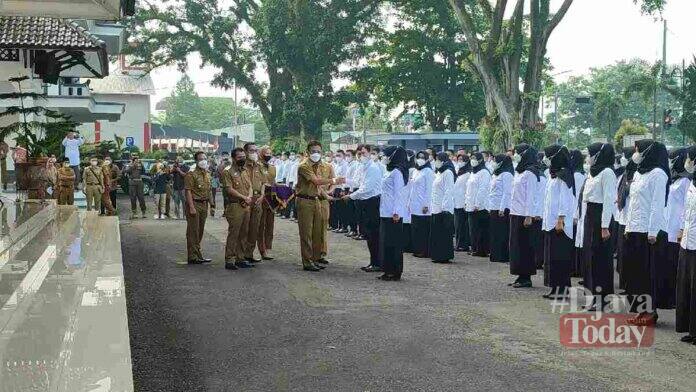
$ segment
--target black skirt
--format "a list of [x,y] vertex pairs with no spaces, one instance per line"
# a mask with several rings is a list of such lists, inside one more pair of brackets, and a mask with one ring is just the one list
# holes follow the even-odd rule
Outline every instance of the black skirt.
[[575,248],[573,239],[568,238],[564,232],[559,233],[555,229],[543,232],[544,236],[544,285],[553,289],[558,293],[562,294],[566,292],[565,290],[571,286],[571,270],[574,259],[574,252]]
[[536,266],[534,258],[534,251],[531,239],[532,226],[528,227],[524,227],[525,216],[510,215],[509,255],[510,263],[510,272],[512,275],[525,276],[531,276],[536,274]]
[[403,253],[402,249],[403,243],[403,218],[396,222],[391,218],[381,218],[379,232],[379,245],[380,257],[385,274],[401,276],[403,269]]
[[456,248],[460,250],[468,250],[471,244],[470,239],[470,231],[467,213],[463,208],[461,209],[454,209],[455,214],[454,218],[455,222],[455,236]]
[[617,272],[619,276],[619,288],[623,290],[625,287],[625,276],[623,272],[623,244],[625,240],[625,225],[618,225],[616,244],[616,252],[615,250],[616,258],[616,266]]
[[412,215],[411,232],[412,238],[411,238],[413,254],[425,257],[429,257],[429,244],[430,238],[431,216],[422,216]]
[[602,227],[601,229],[602,211],[603,207],[601,203],[587,203],[584,225],[583,249],[584,263],[584,285],[595,295],[602,293],[603,296],[614,293],[614,274],[611,238],[603,240],[601,235]]
[[403,238],[403,252],[406,253],[413,253],[411,229],[411,225],[409,222],[408,224],[404,223],[403,226],[402,232]]
[[676,299],[676,331],[687,333],[692,336],[696,336],[696,251],[692,250],[687,250],[680,247],[678,263]]
[[503,216],[499,216],[499,211],[490,211],[490,228],[489,232],[490,246],[490,261],[493,262],[507,263],[509,260],[509,251],[510,219],[509,210],[506,209]]
[[430,257],[433,261],[440,262],[446,262],[454,259],[454,248],[453,244],[454,226],[454,221],[453,214],[446,212],[440,212],[442,213],[432,215],[432,218],[430,232],[430,241],[429,245],[430,251]]
[[487,257],[489,253],[489,213],[485,210],[479,210],[467,213],[470,232],[471,244],[471,249],[472,255],[482,257]]
[[542,220],[533,220],[531,227],[531,240],[533,244],[533,250],[534,254],[533,256],[535,263],[537,269],[543,269],[544,259],[544,237],[542,229]]
[[[571,272],[571,277],[577,277],[584,278],[584,257],[582,247],[577,247],[576,245],[574,252],[574,257],[573,264]],[[573,230],[574,238],[578,238],[577,237],[578,224],[574,224]]]
[[656,244],[650,245],[651,251],[651,261],[653,281],[653,291],[655,295],[655,307],[659,309],[674,309],[676,306],[676,281],[679,252],[680,247],[678,243],[670,243],[666,232],[661,231],[658,236]]

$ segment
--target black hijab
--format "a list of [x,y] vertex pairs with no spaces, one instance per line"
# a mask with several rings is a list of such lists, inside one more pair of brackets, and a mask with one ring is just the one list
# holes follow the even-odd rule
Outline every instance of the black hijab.
[[613,146],[612,144],[597,142],[599,143],[594,143],[588,146],[588,157],[594,157],[594,162],[591,166],[590,170],[590,174],[594,177],[600,174],[606,168],[613,168],[615,158],[615,154]]
[[414,168],[416,167],[415,160],[415,152],[412,150],[408,149],[407,151],[406,149],[407,161],[408,161],[407,165],[408,169]]
[[543,159],[545,155],[544,152],[538,152],[537,155],[537,159],[540,175],[544,175],[545,170],[549,168],[547,166],[543,161]]
[[421,166],[418,166],[417,163],[414,163],[416,169],[420,171],[421,170],[425,168],[432,168],[431,163],[429,159],[430,158],[430,154],[426,151],[419,151],[416,155],[415,157],[417,160],[420,155],[422,157],[420,158],[425,160],[425,164]]
[[643,159],[637,168],[637,172],[643,174],[648,173],[654,169],[658,168],[664,171],[668,178],[667,184],[667,188],[665,196],[665,204],[666,206],[669,190],[670,180],[669,155],[664,144],[650,139],[645,139],[634,142],[639,153],[642,155]]
[[479,161],[478,162],[479,164],[475,167],[471,166],[471,170],[473,174],[479,173],[478,172],[483,169],[486,169],[485,163],[483,159],[483,155],[481,152],[477,152],[473,154],[472,153],[472,158],[474,158]]
[[[692,161],[696,161],[696,146],[692,146],[687,148],[687,158],[691,160]],[[692,176],[692,182],[695,186],[696,184],[696,176]]]
[[584,157],[581,151],[576,149],[570,152],[571,160],[571,162],[574,172],[578,172],[584,175],[585,174],[583,166],[584,166]]
[[545,156],[550,160],[550,164],[549,169],[551,178],[560,178],[572,191],[575,196],[576,193],[574,175],[572,167],[572,164],[569,150],[564,146],[556,145],[552,145],[545,148],[544,151]]
[[672,182],[679,178],[686,178],[691,179],[692,175],[685,170],[685,164],[688,152],[688,148],[675,148],[670,152],[669,157],[670,161],[672,162],[671,175]]
[[390,146],[383,149],[384,156],[389,157],[389,162],[387,165],[387,170],[391,171],[395,169],[399,170],[402,173],[404,181],[404,185],[408,183],[409,175],[409,162],[408,157],[406,151],[403,147],[399,146]]
[[459,169],[457,173],[457,176],[461,176],[472,171],[472,168],[470,163],[470,159],[467,155],[462,155],[463,163],[463,164]]
[[495,162],[500,166],[496,169],[493,174],[496,175],[500,175],[505,172],[509,172],[509,173],[514,175],[514,169],[511,157],[506,154],[499,154],[494,157]]
[[624,155],[622,154],[616,154],[614,164],[619,166],[618,168],[614,168],[614,171],[617,178],[618,178],[624,174],[626,169],[625,167],[621,165],[621,161],[620,158]]
[[622,150],[623,157],[627,159],[628,163],[625,169],[624,175],[618,187],[618,206],[620,210],[625,209],[626,201],[630,193],[630,186],[637,168],[637,166],[631,158],[635,148],[627,147]]
[[516,145],[514,151],[521,156],[521,161],[517,164],[516,171],[521,174],[525,171],[529,171],[533,173],[537,178],[538,181],[540,176],[539,169],[537,159],[537,150],[527,144],[523,144]]
[[447,170],[451,170],[456,180],[457,174],[453,164],[446,153],[445,152],[441,152],[436,155],[436,159],[443,163],[441,167],[437,170],[437,172],[442,173]]

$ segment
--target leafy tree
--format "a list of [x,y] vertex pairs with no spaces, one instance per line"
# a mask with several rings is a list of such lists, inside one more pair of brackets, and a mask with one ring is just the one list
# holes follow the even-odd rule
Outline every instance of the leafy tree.
[[646,127],[634,120],[627,119],[622,121],[620,127],[616,132],[614,137],[615,145],[619,148],[623,146],[623,140],[625,136],[630,135],[647,135],[649,131]]
[[[212,84],[229,89],[235,84],[245,90],[259,110],[273,138],[303,133],[310,138],[319,137],[324,123],[340,121],[345,112],[331,83],[339,71],[339,66],[355,58],[373,26],[379,2],[371,0],[308,0],[298,1],[276,0],[178,0],[156,5],[143,6],[132,20],[131,36],[132,46],[131,53],[140,59],[134,63],[152,68],[177,63],[183,70],[188,54],[199,53],[204,63],[218,70]],[[268,76],[268,82],[259,80],[256,76],[260,69]]]
[[[538,107],[542,89],[542,81],[547,43],[552,33],[565,16],[574,0],[564,0],[554,14],[550,10],[550,0],[517,0],[509,13],[508,0],[498,0],[493,4],[488,0],[449,0],[460,25],[463,36],[471,52],[471,65],[482,82],[485,95],[488,116],[499,122],[505,137],[505,144],[510,146],[516,129],[524,131],[537,129],[539,121]],[[651,13],[660,11],[667,0],[633,0],[641,5],[643,12]],[[524,38],[527,34],[530,38],[527,61],[523,63]],[[525,18],[525,8],[529,9],[529,16]]]
[[187,127],[187,128],[199,130],[201,125],[202,104],[200,99],[195,90],[195,85],[188,75],[184,74],[177,83],[171,95],[166,102],[165,119],[166,125]]
[[678,126],[685,136],[688,136],[692,141],[696,139],[696,56],[690,65],[684,70],[682,95],[683,103],[683,112]]
[[658,116],[658,103],[659,95],[662,90],[672,91],[673,81],[667,76],[662,62],[660,60],[650,67],[649,72],[643,73],[633,78],[625,91],[625,96],[630,96],[630,94],[635,93],[645,102],[652,105],[652,127],[653,139],[657,139]]

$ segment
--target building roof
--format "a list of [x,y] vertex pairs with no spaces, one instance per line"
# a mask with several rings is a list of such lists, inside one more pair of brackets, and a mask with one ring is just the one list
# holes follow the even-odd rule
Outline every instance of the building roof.
[[109,76],[102,79],[91,79],[90,87],[93,93],[102,94],[144,95],[151,95],[155,93],[154,84],[149,74],[134,73],[115,70]]
[[64,19],[45,17],[11,16],[0,16],[0,48],[7,48],[48,49],[70,51],[78,50],[83,51],[104,51],[106,44],[83,28],[72,22]]
[[449,140],[472,141],[479,141],[479,133],[462,133],[458,132],[456,133],[392,133],[371,135],[367,135],[368,140],[374,141],[391,140]]

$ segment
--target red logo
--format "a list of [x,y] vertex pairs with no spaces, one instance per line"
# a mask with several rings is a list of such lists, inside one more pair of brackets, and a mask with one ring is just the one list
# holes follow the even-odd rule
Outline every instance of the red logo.
[[569,313],[561,316],[559,323],[560,342],[564,347],[577,349],[598,348],[644,348],[651,347],[654,342],[655,325],[632,325],[627,321],[635,315],[629,314],[599,313]]

